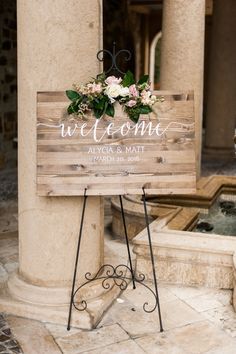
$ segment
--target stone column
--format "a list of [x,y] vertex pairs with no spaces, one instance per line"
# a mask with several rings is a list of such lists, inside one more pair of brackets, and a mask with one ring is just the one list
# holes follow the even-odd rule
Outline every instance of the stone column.
[[[97,0],[42,0],[38,1],[24,0],[18,0],[18,79],[19,173],[19,273],[9,280],[9,289],[14,296],[32,304],[58,305],[69,303],[69,298],[81,215],[82,197],[37,197],[36,192],[36,92],[55,90],[61,91],[70,88],[74,82],[83,82],[95,76],[101,69],[96,58],[96,53],[101,47],[101,2]],[[84,236],[81,248],[81,256],[79,264],[80,278],[87,271],[96,272],[103,261],[103,205],[99,197],[89,197],[85,219]],[[40,316],[40,309],[18,306],[18,314],[35,318],[66,323],[68,304],[62,317],[57,313],[46,310],[42,307],[44,314]],[[5,304],[8,313],[15,310]],[[60,306],[60,314],[64,310]]]
[[205,18],[205,0],[164,0],[162,32],[161,65],[161,78],[160,82],[162,90],[194,90],[195,98],[196,135],[196,145],[197,169],[199,175],[200,173],[201,147],[202,125],[202,111],[203,89],[204,53],[204,40]]
[[209,156],[218,158],[222,157],[233,156],[234,150],[234,143],[233,138],[236,125],[236,101],[235,97],[236,93],[236,48],[235,44],[236,38],[236,0],[214,0],[213,16],[210,61],[208,85],[208,94],[206,122],[206,152]]

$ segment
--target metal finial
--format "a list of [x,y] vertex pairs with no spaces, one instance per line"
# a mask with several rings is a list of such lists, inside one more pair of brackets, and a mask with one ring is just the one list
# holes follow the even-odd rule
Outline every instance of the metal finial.
[[125,74],[125,72],[124,72],[118,68],[117,63],[117,57],[121,54],[125,54],[124,59],[125,61],[129,61],[130,60],[132,56],[130,51],[126,49],[119,50],[116,54],[116,42],[113,42],[113,50],[112,52],[105,49],[98,51],[97,55],[97,59],[101,62],[105,61],[104,60],[104,57],[106,54],[110,56],[111,61],[111,65],[110,68],[104,73],[106,74],[110,73],[113,70],[120,74]]

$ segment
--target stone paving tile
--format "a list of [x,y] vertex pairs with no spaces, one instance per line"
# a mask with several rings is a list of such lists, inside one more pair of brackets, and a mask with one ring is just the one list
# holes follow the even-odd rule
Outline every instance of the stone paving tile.
[[0,314],[0,353],[3,354],[5,353],[6,354],[23,353],[19,344],[14,337],[8,324],[4,316]]
[[184,350],[172,340],[171,340],[169,332],[165,332],[161,333],[157,333],[149,335],[139,338],[135,339],[135,341],[144,351],[145,349],[145,353],[152,354],[187,354],[189,353]]
[[5,168],[7,169],[3,169],[0,174],[0,192],[1,200],[5,201],[17,199],[17,169],[15,168]]
[[13,232],[15,232],[18,228],[18,218],[17,211],[18,213],[17,206],[17,200],[10,200],[2,201],[2,196],[0,192],[0,200],[1,198],[0,207],[0,233]]
[[0,261],[3,266],[5,263],[14,262],[18,262],[18,241],[17,232],[10,232],[8,233],[0,233]]
[[233,347],[236,353],[236,341],[211,323],[207,321],[202,321],[197,323],[191,324],[171,331],[167,331],[163,333],[149,335],[135,340],[148,354],[201,354],[206,353],[233,354],[232,349]]
[[187,299],[184,300],[187,304],[197,311],[200,312],[201,312],[219,307],[223,306],[222,305],[222,303],[216,298],[211,294],[204,294],[206,295],[202,295]]
[[77,328],[71,327],[71,328],[68,332],[66,325],[60,325],[48,323],[45,324],[46,327],[50,332],[54,338],[64,337],[81,332],[82,330]]
[[206,352],[205,354],[235,354],[236,352],[236,344],[234,343],[230,343],[232,344],[227,345],[222,348],[222,347],[217,348],[213,348],[213,349]]
[[6,270],[0,262],[0,288],[3,287],[8,279],[8,274]]
[[91,331],[82,331],[78,333],[69,336],[57,338],[56,341],[64,354],[76,354],[91,350],[107,347],[109,345],[124,341],[128,341],[129,337],[125,331],[117,324],[112,324],[114,325],[107,326]]
[[182,286],[178,286],[170,285],[170,287],[169,288],[172,293],[179,298],[179,299],[184,300],[197,296],[206,294],[211,293],[212,289],[208,288],[200,287],[194,287]]
[[[134,291],[133,286],[131,282],[128,287],[124,292],[123,294],[123,298],[131,302],[136,306],[138,307],[142,307],[145,300],[146,301],[151,302],[153,301],[153,297],[152,292],[148,291],[146,287],[139,284],[137,284],[137,287]],[[167,287],[163,286],[158,286],[158,290],[160,302],[161,304],[172,301],[177,300],[177,298]],[[146,283],[146,285],[150,286],[153,290],[153,285],[149,284],[151,283]]]
[[223,305],[230,305],[232,302],[232,296],[233,294],[232,290],[214,290],[214,297]]
[[[232,306],[228,305],[229,306],[223,306],[216,309],[209,310],[202,313],[206,318],[216,325],[217,325],[230,335],[233,337],[236,337],[236,314]],[[235,352],[236,354],[236,350],[235,348]]]
[[[123,329],[133,338],[155,332],[159,332],[159,322],[157,309],[151,313],[145,313],[142,308],[134,306],[132,302],[127,301],[124,294],[121,298],[125,301],[121,303],[116,302],[110,309],[101,322],[100,325],[107,325],[117,321]],[[205,318],[195,311],[189,306],[180,300],[176,300],[161,304],[161,310],[164,330],[183,326],[187,324],[203,320]],[[148,305],[150,305],[149,310],[152,308],[153,302]],[[145,297],[142,302],[145,302]],[[135,298],[135,292],[133,297]]]
[[49,331],[45,327],[41,322],[13,316],[8,316],[7,320],[14,335],[19,342],[24,354],[61,354],[61,351],[55,342]]
[[125,341],[110,345],[104,348],[100,348],[96,350],[88,351],[83,352],[83,354],[145,354],[146,352],[136,343],[132,340],[127,340],[129,341]]
[[4,268],[5,268],[8,274],[14,272],[19,266],[19,262],[15,262],[12,261],[8,262],[4,264]]

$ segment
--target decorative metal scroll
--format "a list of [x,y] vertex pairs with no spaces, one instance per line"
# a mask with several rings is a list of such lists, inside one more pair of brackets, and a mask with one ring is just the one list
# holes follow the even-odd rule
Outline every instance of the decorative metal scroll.
[[101,62],[105,61],[104,60],[105,55],[107,55],[110,57],[111,61],[111,65],[110,68],[104,73],[106,74],[110,73],[112,70],[120,74],[125,74],[125,72],[124,72],[118,68],[117,62],[117,58],[121,55],[124,55],[124,60],[129,62],[132,56],[130,51],[126,49],[118,50],[120,51],[116,52],[116,44],[117,43],[113,42],[113,50],[112,52],[108,50],[105,49],[98,51],[97,55],[97,59]]
[[127,265],[121,264],[115,267],[109,264],[104,264],[99,270],[93,277],[90,272],[85,273],[85,278],[87,281],[77,288],[74,293],[72,302],[74,307],[79,311],[83,311],[87,309],[87,304],[86,300],[81,300],[77,302],[76,297],[80,297],[78,296],[81,289],[92,282],[99,280],[101,280],[101,284],[104,289],[108,291],[114,286],[119,287],[121,291],[126,290],[129,282],[133,280],[137,284],[143,285],[148,291],[150,291],[153,296],[153,303],[151,304],[146,301],[143,305],[143,309],[146,313],[150,313],[154,311],[158,305],[158,301],[157,296],[153,290],[148,286],[144,283],[145,279],[145,275],[141,273],[137,275],[132,276],[132,271]]

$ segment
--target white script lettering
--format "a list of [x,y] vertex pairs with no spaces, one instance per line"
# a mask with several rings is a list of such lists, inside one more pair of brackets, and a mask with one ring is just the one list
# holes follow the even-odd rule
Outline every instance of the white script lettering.
[[[152,122],[147,123],[143,121],[132,126],[129,122],[128,122],[116,127],[114,123],[110,123],[104,127],[99,126],[100,120],[97,119],[92,126],[88,127],[88,123],[79,124],[75,122],[72,126],[70,125],[66,125],[63,123],[57,125],[53,125],[41,123],[38,123],[37,126],[45,126],[55,128],[60,128],[61,137],[71,137],[77,133],[81,136],[84,137],[92,135],[94,141],[99,143],[105,138],[112,138],[118,134],[119,134],[123,137],[129,135],[130,133],[130,137],[135,136],[145,136],[143,135],[151,136],[155,135],[159,137],[163,136],[168,130],[171,130],[171,126],[179,126],[189,131],[194,129],[194,123],[189,124],[185,124],[178,122],[170,122],[166,127],[162,127],[160,121],[156,124]],[[102,153],[108,153],[106,152],[101,150]],[[114,151],[109,151],[110,154]],[[100,148],[103,149],[103,147]]]

